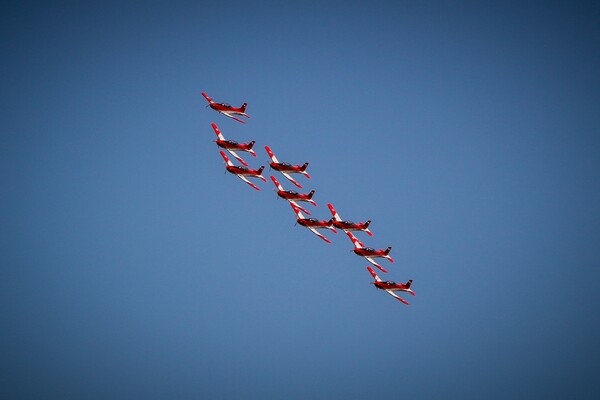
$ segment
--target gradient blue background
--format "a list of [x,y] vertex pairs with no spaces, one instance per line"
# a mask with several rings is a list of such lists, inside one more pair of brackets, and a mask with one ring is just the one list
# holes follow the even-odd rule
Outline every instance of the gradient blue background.
[[[321,2],[249,2],[17,3],[3,6],[0,21],[2,54],[1,145],[0,398],[220,398],[332,399],[399,398],[527,399],[594,398],[600,394],[597,373],[599,364],[600,126],[600,8],[592,3],[554,2]],[[415,296],[408,308],[369,285],[371,277],[346,236],[327,232],[331,246],[294,224],[294,213],[266,182],[259,193],[224,171],[210,123],[215,121],[227,137],[241,141],[257,140],[258,158],[246,158],[254,168],[265,163],[268,144],[283,162],[310,163],[306,190],[316,189],[314,217],[328,218],[327,202],[334,203],[343,218],[372,221],[373,238],[359,234],[368,246],[393,248],[388,280],[414,279]],[[249,124],[243,126],[208,109],[200,91],[236,106],[248,101]]]

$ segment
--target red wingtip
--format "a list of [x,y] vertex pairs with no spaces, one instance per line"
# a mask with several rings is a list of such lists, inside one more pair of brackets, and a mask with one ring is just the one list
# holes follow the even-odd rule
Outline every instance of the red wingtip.
[[396,297],[397,299],[406,305],[410,305],[410,303],[400,297]]

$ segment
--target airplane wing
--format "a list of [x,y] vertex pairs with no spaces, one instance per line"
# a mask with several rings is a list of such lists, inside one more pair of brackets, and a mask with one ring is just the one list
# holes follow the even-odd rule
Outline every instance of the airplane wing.
[[366,247],[365,246],[365,245],[349,231],[346,231],[347,235],[349,236],[356,248]]
[[270,175],[271,179],[275,185],[278,189],[278,190],[282,191],[284,190],[283,188],[277,180],[273,175]]
[[405,300],[403,299],[392,291],[390,290],[385,290],[388,294],[405,304],[408,305],[410,304]]
[[222,114],[237,121],[241,123],[246,124],[246,122],[231,115],[231,113],[223,111],[220,111]]
[[381,282],[382,281],[375,272],[370,266],[367,266],[367,268],[370,273],[377,282]]
[[332,214],[332,215],[336,221],[341,221],[341,219],[339,215],[332,204],[328,203],[330,204],[327,204]]
[[220,153],[223,158],[228,166],[233,166],[233,164],[225,154],[223,151],[220,151]]
[[247,162],[246,162],[232,150],[230,149],[226,149],[233,157],[245,166],[249,166]]
[[225,140],[225,138],[215,123],[212,123],[211,125],[217,136],[219,140]]
[[280,162],[278,160],[272,151],[268,146],[265,146],[265,148],[269,156],[273,162],[278,163]]
[[312,231],[314,234],[318,236],[326,242],[329,243],[331,243],[332,242],[320,233],[314,228],[312,227],[308,227],[308,229]]
[[300,210],[308,215],[311,215],[311,213],[307,210],[301,206],[296,202],[293,200],[288,200],[289,202],[293,204]]
[[384,268],[375,262],[372,257],[366,256],[363,257],[368,261],[374,266],[381,270],[382,272],[387,273],[388,271]]
[[294,203],[290,202],[290,206],[292,207],[298,218],[302,219],[305,218],[301,211]]
[[296,186],[299,188],[302,188],[302,186],[287,173],[286,172],[282,172],[282,176],[283,175],[289,180]]
[[210,103],[211,103],[212,105],[213,101],[205,92],[201,92],[201,93],[206,100]]
[[260,188],[255,185],[248,180],[248,179],[243,176],[239,175],[236,175],[237,177],[241,179],[249,185],[255,189],[259,191],[260,191]]

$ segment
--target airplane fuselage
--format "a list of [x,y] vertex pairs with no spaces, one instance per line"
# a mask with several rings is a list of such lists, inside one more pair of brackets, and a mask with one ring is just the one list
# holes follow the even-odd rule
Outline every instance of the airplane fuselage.
[[287,163],[280,163],[271,162],[270,167],[274,170],[281,172],[296,173],[300,173],[304,171],[302,171],[302,167],[303,166],[299,165],[294,166]]
[[249,151],[250,149],[248,144],[246,143],[241,144],[232,140],[216,140],[215,143],[220,147],[226,149],[235,151],[236,150],[245,151]]
[[310,200],[306,194],[302,194],[292,191],[286,191],[278,190],[277,192],[278,196],[284,199],[289,200],[302,201],[309,202]]
[[368,227],[364,224],[360,223],[354,223],[350,221],[338,221],[334,220],[333,225],[337,228],[348,231],[361,231],[366,229]]
[[297,220],[298,224],[299,224],[306,227],[321,228],[327,228],[331,227],[331,222],[326,220],[320,221],[314,218],[298,218]]
[[229,166],[226,166],[227,171],[231,173],[236,175],[253,176],[259,177],[260,173],[256,170],[251,169],[241,166],[233,166],[227,165]]
[[403,284],[398,284],[394,282],[388,281],[383,281],[379,282],[374,282],[373,284],[379,289],[385,290],[400,291],[406,291],[406,286]]
[[386,259],[387,255],[384,250],[377,250],[370,248],[366,248],[362,247],[364,248],[357,248],[353,249],[354,253],[360,256],[375,257],[382,257]]

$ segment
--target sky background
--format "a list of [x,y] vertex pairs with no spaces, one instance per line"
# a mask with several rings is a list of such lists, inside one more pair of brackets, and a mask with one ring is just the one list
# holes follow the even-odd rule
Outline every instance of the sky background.
[[[594,398],[600,394],[597,371],[600,360],[599,246],[600,242],[600,7],[589,2],[297,2],[15,2],[3,5],[0,15],[1,48],[0,227],[0,398],[207,398],[365,399],[374,397],[424,399],[441,398],[485,399]],[[264,145],[269,145],[281,161],[309,163],[310,180],[298,177],[306,190],[316,189],[314,217],[329,218],[327,203],[333,203],[344,219],[372,220],[373,237],[357,233],[367,246],[393,248],[386,278],[400,282],[412,278],[416,295],[407,307],[370,285],[367,262],[353,254],[351,241],[343,234],[324,231],[333,243],[327,244],[296,223],[292,209],[274,194],[272,182],[260,183],[260,193],[225,171],[210,123],[216,122],[226,137],[242,142],[256,140],[257,158],[244,156],[255,169],[267,161]],[[237,106],[247,101],[251,118],[245,126],[207,109],[200,91]],[[286,189],[295,188],[278,175]]]

